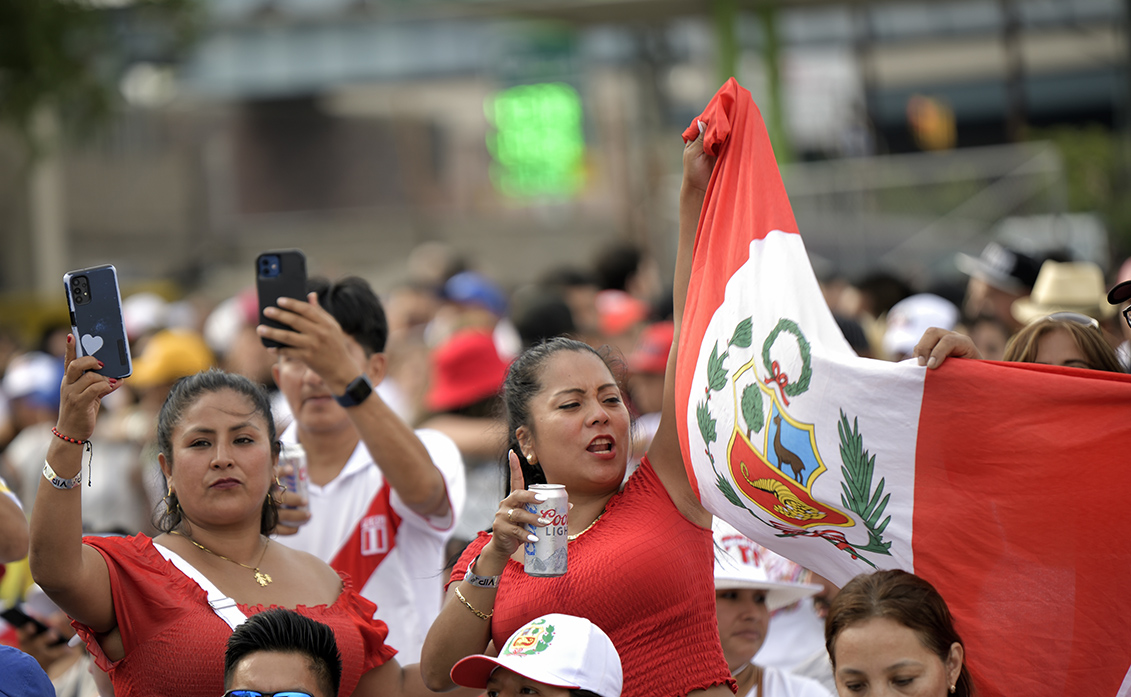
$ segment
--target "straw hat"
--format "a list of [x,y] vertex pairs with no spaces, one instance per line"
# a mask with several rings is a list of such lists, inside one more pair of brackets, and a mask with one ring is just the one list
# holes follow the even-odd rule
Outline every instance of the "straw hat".
[[1018,320],[1025,323],[1053,313],[1066,311],[1084,314],[1099,320],[1107,319],[1116,313],[1117,308],[1108,303],[1103,273],[1099,266],[1090,262],[1058,262],[1050,260],[1043,263],[1030,297],[1018,299],[1012,306],[1012,314]]

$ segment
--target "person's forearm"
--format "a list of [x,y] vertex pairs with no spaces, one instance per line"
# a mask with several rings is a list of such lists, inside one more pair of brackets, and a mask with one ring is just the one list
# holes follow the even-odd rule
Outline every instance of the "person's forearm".
[[695,238],[706,193],[704,190],[690,186],[685,180],[680,192],[679,217],[679,237],[673,286],[673,306],[676,335],[677,339],[673,342],[672,349],[676,348],[690,280]]
[[[422,681],[432,691],[446,691],[454,686],[450,678],[450,672],[455,663],[467,656],[483,652],[490,641],[491,622],[476,615],[451,591],[441,611],[430,628],[422,648],[420,666]],[[460,590],[465,600],[478,611],[489,616],[493,611],[496,590],[474,587],[465,582],[461,581],[452,585]]]
[[424,516],[444,516],[450,508],[445,480],[423,444],[410,427],[374,391],[365,401],[347,411],[367,449],[391,487],[405,504],[415,512]]
[[[33,578],[47,592],[65,587],[76,578],[82,565],[82,526],[81,485],[70,489],[58,489],[41,475],[30,526],[29,562]],[[51,442],[46,459],[59,478],[72,479],[80,471],[83,446],[56,439]]]
[[501,458],[506,446],[506,426],[500,419],[480,418],[446,415],[436,415],[419,426],[423,428],[437,430],[450,437],[465,458],[488,459],[493,460]]
[[16,502],[6,493],[0,493],[0,564],[8,563],[20,560],[27,556],[29,540],[28,523],[23,511]]
[[[483,619],[476,612],[489,616],[494,612],[497,588],[481,588],[462,580],[451,584],[445,604],[429,631],[422,649],[420,666],[422,678],[430,690],[443,691],[451,688],[450,671],[457,661],[467,656],[483,652],[491,641],[491,621]],[[472,563],[470,570],[482,577],[501,576],[506,565],[506,558],[489,542]],[[456,593],[457,588],[463,599],[462,601]]]

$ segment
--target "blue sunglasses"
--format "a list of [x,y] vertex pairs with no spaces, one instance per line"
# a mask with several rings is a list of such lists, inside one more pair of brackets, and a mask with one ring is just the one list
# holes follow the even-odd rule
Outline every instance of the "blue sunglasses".
[[299,691],[284,691],[272,693],[265,693],[253,690],[231,690],[225,693],[223,697],[314,697],[308,693]]

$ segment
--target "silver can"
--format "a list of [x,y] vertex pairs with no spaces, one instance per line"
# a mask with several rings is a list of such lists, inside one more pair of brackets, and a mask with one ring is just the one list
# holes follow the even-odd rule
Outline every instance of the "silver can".
[[568,516],[568,497],[564,486],[556,484],[533,484],[528,489],[547,497],[544,502],[526,505],[526,510],[550,521],[548,526],[542,527],[531,525],[526,526],[530,532],[538,537],[538,541],[534,543],[528,542],[524,544],[525,570],[527,575],[538,577],[556,577],[565,575],[567,568]]
[[[284,443],[280,452],[279,461],[280,472],[279,481],[287,491],[298,494],[304,498],[308,498],[308,491],[309,477],[306,454],[302,445],[298,443]],[[291,469],[289,474],[282,473],[282,468],[286,465],[290,465]]]

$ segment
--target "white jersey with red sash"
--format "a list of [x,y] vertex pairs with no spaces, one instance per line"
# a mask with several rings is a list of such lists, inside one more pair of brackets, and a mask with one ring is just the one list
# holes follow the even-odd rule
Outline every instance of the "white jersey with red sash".
[[[451,512],[442,518],[424,518],[408,508],[391,488],[361,442],[337,477],[323,486],[311,484],[309,493],[311,520],[294,535],[276,537],[277,541],[316,556],[351,576],[359,593],[377,604],[376,616],[389,626],[387,644],[398,650],[398,660],[402,665],[417,662],[425,634],[441,608],[445,543],[451,534],[466,497],[462,457],[452,440],[438,431],[423,429],[415,432],[446,480]],[[283,442],[296,442],[296,432],[293,425],[282,435]]]

